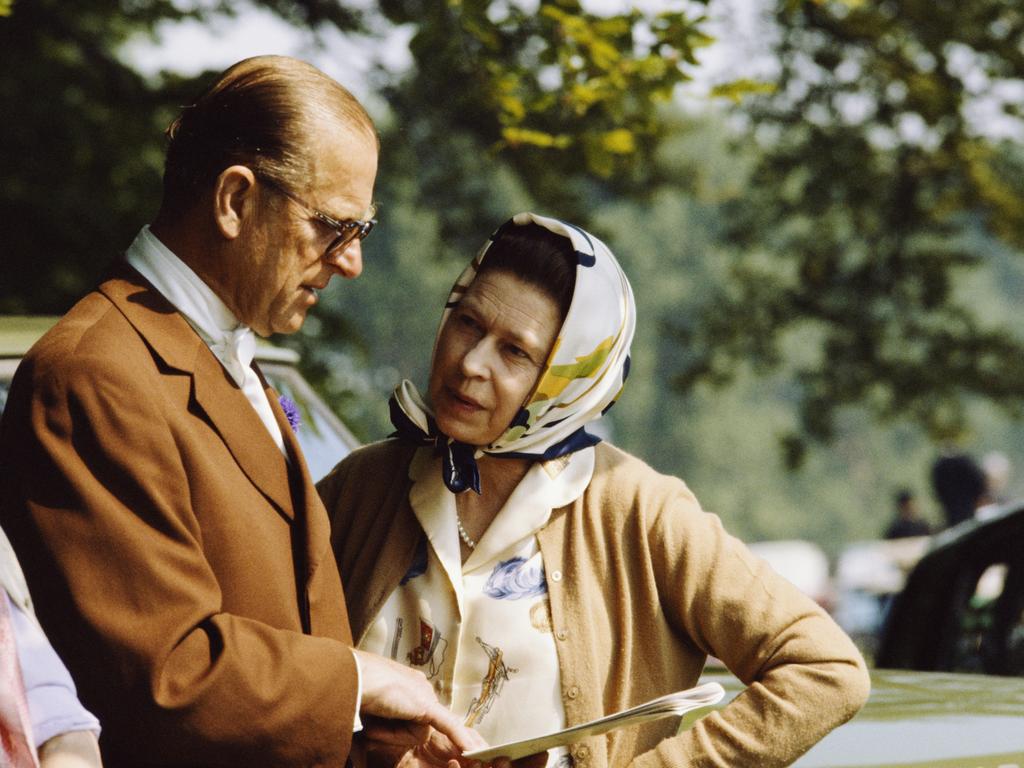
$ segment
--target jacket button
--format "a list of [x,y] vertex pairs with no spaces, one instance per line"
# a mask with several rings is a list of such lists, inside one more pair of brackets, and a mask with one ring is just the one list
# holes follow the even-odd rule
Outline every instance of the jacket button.
[[587,760],[590,754],[589,746],[583,745],[577,745],[572,749],[571,753],[573,757],[577,762],[581,762]]
[[558,570],[554,570],[550,575],[551,581],[556,582],[560,582],[562,579],[562,572]]
[[579,688],[574,685],[567,689],[566,694],[567,698],[572,699],[576,699],[579,694]]
[[568,634],[566,630],[562,629],[557,632],[556,636],[559,641],[564,641],[568,639]]

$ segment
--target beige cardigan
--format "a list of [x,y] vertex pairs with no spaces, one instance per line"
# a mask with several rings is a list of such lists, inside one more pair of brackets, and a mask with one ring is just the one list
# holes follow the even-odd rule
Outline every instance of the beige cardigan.
[[[709,715],[690,731],[674,737],[674,721],[662,721],[585,740],[570,749],[577,768],[680,766],[782,766],[791,763],[831,729],[849,719],[865,702],[870,684],[862,658],[852,643],[828,615],[725,532],[716,516],[704,512],[683,482],[659,474],[639,460],[607,444],[599,444],[593,479],[581,499],[556,511],[538,537],[544,561],[568,724],[577,724],[697,683],[708,654],[716,656],[749,687],[725,708]],[[344,460],[317,486],[332,519],[332,540],[345,586],[353,633],[358,642],[411,563],[421,531],[408,503],[408,465],[414,449],[392,440],[359,449]]]

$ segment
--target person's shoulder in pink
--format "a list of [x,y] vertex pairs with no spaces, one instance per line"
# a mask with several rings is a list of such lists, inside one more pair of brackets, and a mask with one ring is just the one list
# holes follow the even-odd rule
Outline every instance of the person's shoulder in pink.
[[15,554],[4,533],[0,529],[0,581],[3,587],[3,597],[0,601],[0,678],[3,682],[0,702],[0,743],[5,761],[16,768],[40,766],[44,768],[83,768],[102,765],[97,740],[100,730],[100,723],[79,701],[74,683],[65,666],[47,639],[34,614],[30,595]]

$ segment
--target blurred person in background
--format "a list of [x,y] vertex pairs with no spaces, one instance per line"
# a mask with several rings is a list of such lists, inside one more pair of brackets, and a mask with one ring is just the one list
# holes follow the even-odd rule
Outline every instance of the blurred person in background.
[[1007,492],[1012,471],[1012,465],[1008,457],[1000,451],[990,451],[983,456],[981,464],[986,480],[986,503],[1000,505],[1009,502],[1010,498]]
[[0,766],[15,768],[98,768],[102,765],[97,738],[100,728],[98,721],[80,702],[71,676],[48,641],[36,618],[21,568],[4,532],[0,528],[0,581],[4,594],[0,602]]
[[934,493],[941,506],[947,527],[951,527],[974,517],[976,509],[984,503],[986,491],[986,479],[983,471],[971,456],[961,453],[948,453],[936,459],[931,470],[931,480]]
[[912,492],[907,489],[901,489],[896,493],[894,498],[896,510],[895,518],[884,534],[884,539],[896,539],[928,535],[930,531],[930,526],[920,515],[915,498]]
[[975,514],[977,518],[984,520],[996,515],[1002,507],[1012,500],[1007,491],[1012,470],[1011,461],[1001,451],[989,451],[982,459],[981,465],[985,476],[986,484],[986,491],[984,503],[978,507]]

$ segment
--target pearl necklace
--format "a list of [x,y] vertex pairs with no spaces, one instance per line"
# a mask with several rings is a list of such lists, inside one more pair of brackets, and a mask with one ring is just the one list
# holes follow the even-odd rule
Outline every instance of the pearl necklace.
[[463,526],[460,515],[456,509],[456,521],[458,533],[461,540],[470,550],[474,550],[477,544],[468,534]]

